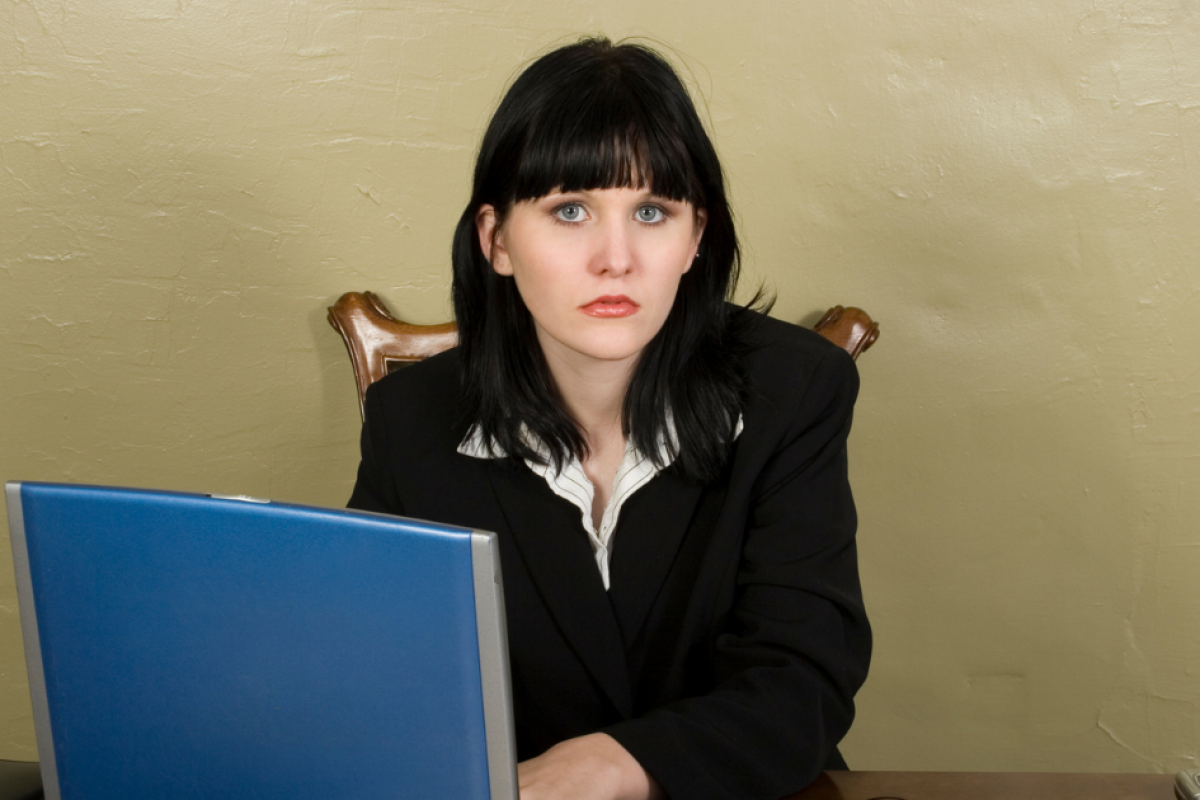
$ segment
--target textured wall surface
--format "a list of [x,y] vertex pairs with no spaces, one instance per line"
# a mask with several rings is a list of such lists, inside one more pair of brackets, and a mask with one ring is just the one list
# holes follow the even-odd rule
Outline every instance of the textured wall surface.
[[[865,587],[877,632],[877,655],[845,753],[858,769],[1176,770],[1200,757],[1200,201],[1200,4],[1194,0],[842,0],[838,2],[524,2],[192,0],[0,0],[0,479],[80,481],[246,494],[339,506],[348,496],[356,463],[357,412],[349,362],[323,311],[343,290],[374,289],[411,322],[447,319],[449,234],[465,200],[473,148],[501,89],[525,60],[582,32],[650,36],[675,52],[705,104],[742,224],[749,279],[778,290],[777,317],[810,323],[831,303],[861,304],[883,323],[883,339],[862,361],[863,390],[851,445]],[[8,545],[0,541],[0,758],[35,757]]]

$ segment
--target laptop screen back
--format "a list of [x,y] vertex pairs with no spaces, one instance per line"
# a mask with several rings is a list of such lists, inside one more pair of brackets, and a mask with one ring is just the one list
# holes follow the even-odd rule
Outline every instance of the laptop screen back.
[[8,485],[7,497],[47,797],[80,798],[345,797],[516,798],[500,577],[492,535],[387,516],[126,489],[30,483]]

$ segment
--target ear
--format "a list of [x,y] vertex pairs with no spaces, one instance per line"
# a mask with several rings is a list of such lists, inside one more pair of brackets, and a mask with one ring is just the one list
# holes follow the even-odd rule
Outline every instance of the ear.
[[483,204],[476,215],[475,221],[481,250],[488,259],[494,271],[499,275],[512,276],[512,268],[502,241],[502,232],[498,226],[495,208],[489,204]]
[[703,209],[696,209],[693,222],[693,238],[692,245],[687,262],[684,268],[684,272],[689,271],[695,262],[707,221],[707,212]]

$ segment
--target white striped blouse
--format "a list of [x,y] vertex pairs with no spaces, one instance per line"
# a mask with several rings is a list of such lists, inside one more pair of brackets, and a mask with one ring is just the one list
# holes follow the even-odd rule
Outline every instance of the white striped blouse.
[[[574,504],[580,510],[582,525],[588,536],[605,589],[610,587],[609,567],[613,533],[616,527],[621,509],[626,500],[673,462],[664,437],[659,443],[662,467],[656,466],[653,461],[634,446],[632,440],[627,440],[623,459],[616,472],[612,492],[598,528],[593,522],[592,511],[594,487],[584,472],[580,460],[576,457],[566,464],[561,472],[556,473],[553,464],[543,465],[526,461],[527,466],[545,480],[554,493]],[[490,447],[485,443],[477,427],[473,427],[458,447],[458,453],[475,458],[502,458],[506,455],[498,445]],[[523,427],[521,432],[529,445],[541,455],[547,452],[543,444]],[[742,430],[742,420],[738,419],[734,435],[735,440]],[[672,427],[668,435],[675,435]]]

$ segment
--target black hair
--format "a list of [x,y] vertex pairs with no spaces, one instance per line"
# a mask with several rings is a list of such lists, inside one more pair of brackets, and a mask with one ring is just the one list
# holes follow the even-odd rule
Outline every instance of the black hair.
[[707,215],[700,250],[692,268],[685,273],[664,326],[642,352],[626,392],[622,416],[623,431],[637,448],[661,466],[658,443],[665,440],[676,468],[686,479],[703,482],[716,477],[723,464],[746,398],[746,380],[741,366],[742,330],[752,315],[729,303],[739,274],[739,250],[719,160],[682,81],[661,55],[639,44],[614,44],[605,39],[586,39],[539,57],[516,79],[502,100],[485,133],[476,162],[471,199],[458,224],[453,245],[453,300],[459,331],[466,410],[486,443],[493,443],[511,457],[546,463],[521,435],[522,424],[544,445],[558,470],[573,456],[587,455],[585,436],[564,408],[536,336],[534,324],[512,277],[495,274],[479,242],[475,218],[483,205],[494,206],[499,228],[513,205],[552,193],[611,188],[644,188],[672,200],[688,202]]

